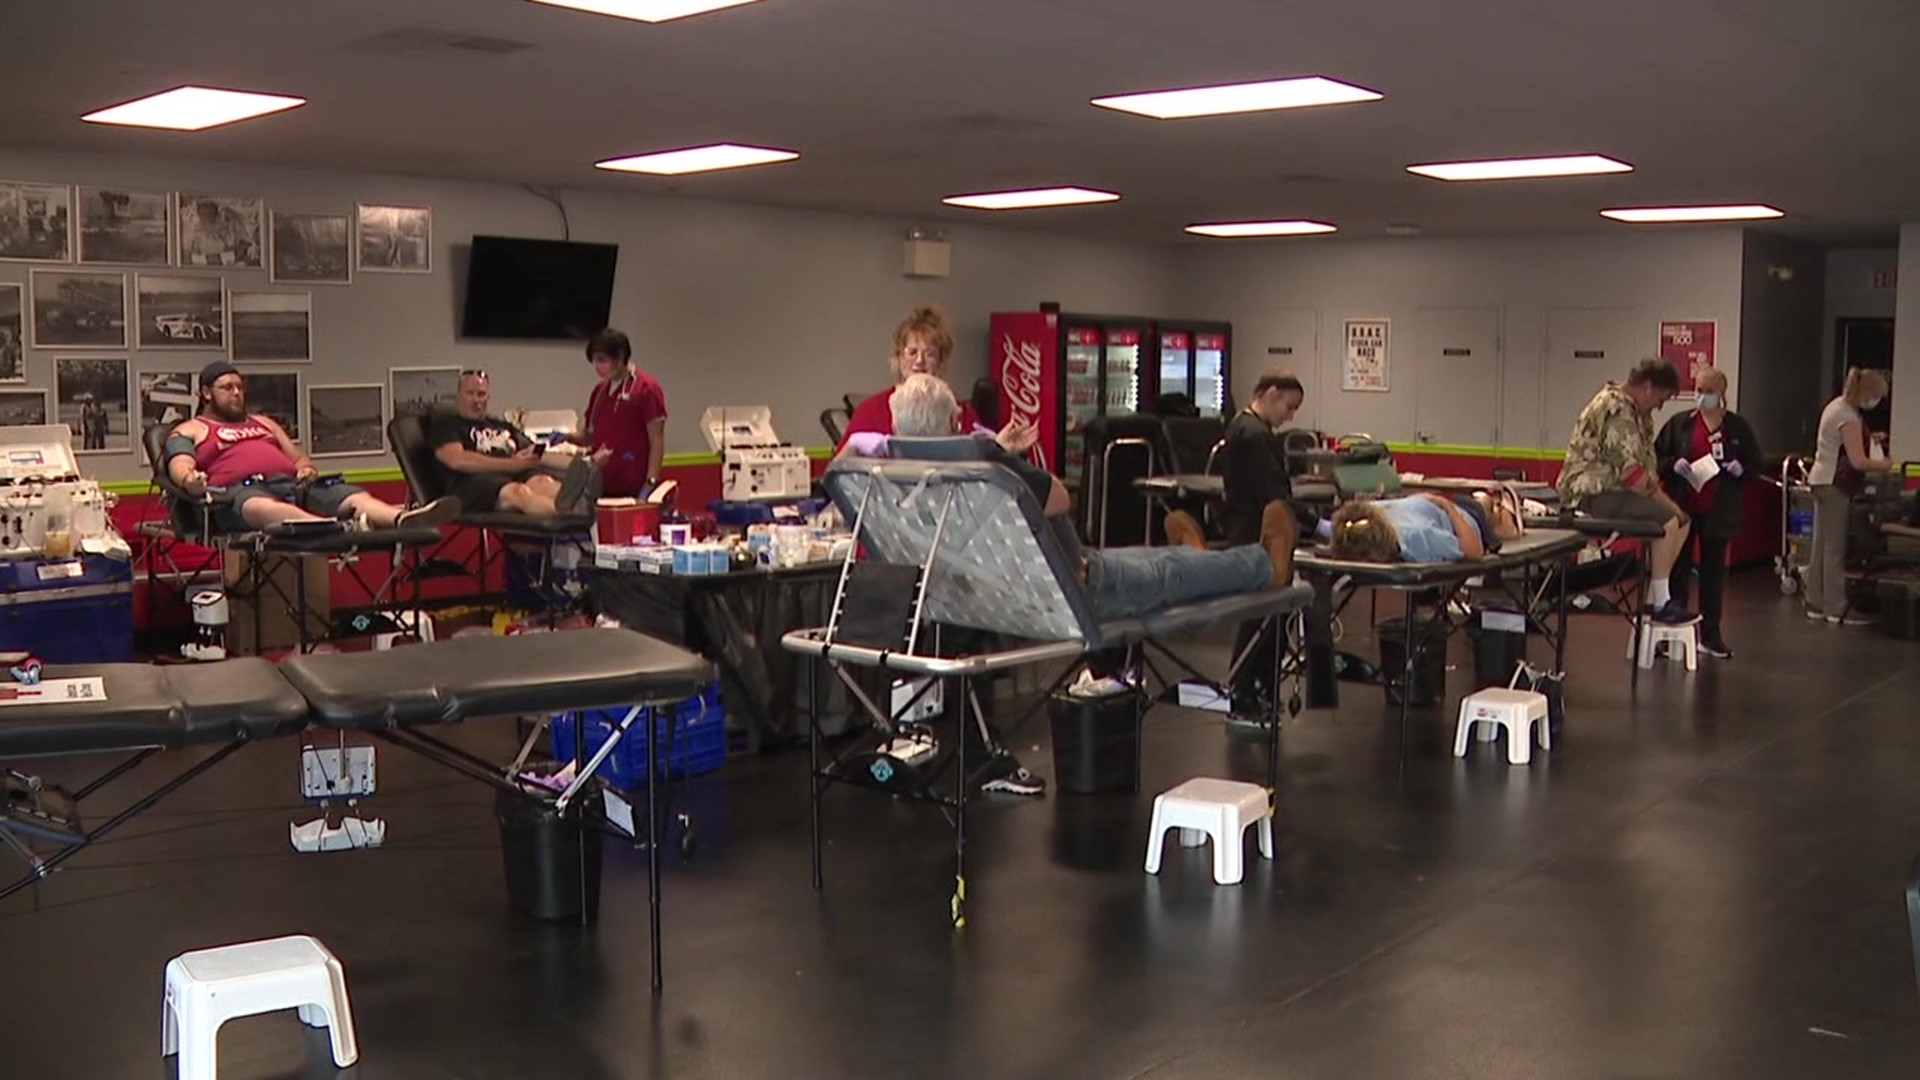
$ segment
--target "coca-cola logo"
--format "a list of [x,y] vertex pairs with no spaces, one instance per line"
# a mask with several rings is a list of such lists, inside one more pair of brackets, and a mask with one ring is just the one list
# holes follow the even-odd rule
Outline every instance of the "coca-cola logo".
[[1010,336],[1005,336],[1002,343],[1003,356],[1001,382],[1002,390],[1014,418],[1038,424],[1041,407],[1041,354],[1038,346],[1030,342],[1018,342]]

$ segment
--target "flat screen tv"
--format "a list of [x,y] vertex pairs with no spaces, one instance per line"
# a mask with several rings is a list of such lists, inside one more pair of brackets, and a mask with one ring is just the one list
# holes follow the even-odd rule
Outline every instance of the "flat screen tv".
[[466,338],[571,340],[584,341],[608,325],[618,249],[617,245],[475,235],[473,239],[461,333]]

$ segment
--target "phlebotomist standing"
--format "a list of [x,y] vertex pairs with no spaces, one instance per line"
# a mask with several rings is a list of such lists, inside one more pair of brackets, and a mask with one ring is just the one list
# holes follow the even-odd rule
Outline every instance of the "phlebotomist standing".
[[667,411],[662,387],[653,377],[631,366],[631,344],[625,333],[609,328],[596,333],[585,349],[599,379],[587,404],[584,430],[574,434],[571,441],[588,448],[603,477],[603,495],[642,498],[661,479]]
[[[1228,423],[1224,436],[1224,518],[1228,545],[1258,543],[1262,513],[1269,501],[1287,501],[1298,523],[1301,535],[1327,536],[1327,525],[1313,509],[1294,501],[1286,456],[1276,430],[1290,421],[1304,401],[1304,388],[1298,378],[1286,371],[1270,370],[1257,381],[1249,404]],[[1235,716],[1265,716],[1257,704],[1269,691],[1278,639],[1267,634],[1260,647],[1240,668],[1233,685]],[[1261,627],[1259,621],[1241,624],[1232,656],[1240,657]]]

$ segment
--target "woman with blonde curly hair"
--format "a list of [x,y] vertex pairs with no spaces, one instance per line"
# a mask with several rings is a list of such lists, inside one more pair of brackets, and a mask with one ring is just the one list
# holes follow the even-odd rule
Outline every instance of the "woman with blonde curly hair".
[[[912,374],[927,374],[945,380],[955,340],[945,316],[936,308],[924,305],[912,309],[895,328],[892,338],[891,370],[894,384],[882,393],[865,399],[854,409],[839,449],[845,449],[857,434],[868,437],[857,441],[856,451],[873,452],[876,436],[891,436],[893,432],[891,401],[895,388]],[[1009,422],[995,437],[1002,447],[1016,455],[1024,455],[1037,440],[1037,431],[1029,424],[1018,421]],[[969,404],[960,403],[961,431],[976,432],[980,421]]]

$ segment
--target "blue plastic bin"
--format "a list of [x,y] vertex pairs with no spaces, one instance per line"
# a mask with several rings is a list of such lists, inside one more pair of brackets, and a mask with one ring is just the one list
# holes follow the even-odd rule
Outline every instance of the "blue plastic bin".
[[[634,721],[621,744],[602,766],[599,774],[621,790],[645,788],[648,738],[666,736],[666,708],[676,709],[671,746],[666,747],[665,761],[668,776],[685,778],[718,770],[726,758],[726,722],[717,686],[673,707],[650,708]],[[586,755],[590,759],[626,715],[627,708],[584,712]],[[553,717],[551,730],[553,757],[559,763],[574,761],[575,731],[582,714],[564,713]]]

